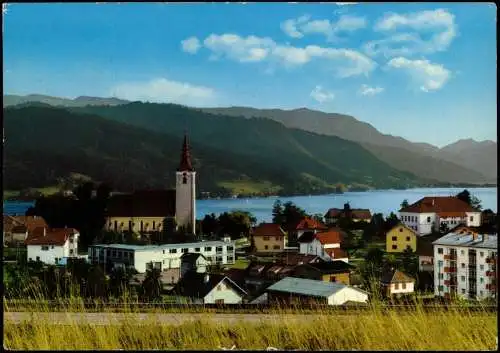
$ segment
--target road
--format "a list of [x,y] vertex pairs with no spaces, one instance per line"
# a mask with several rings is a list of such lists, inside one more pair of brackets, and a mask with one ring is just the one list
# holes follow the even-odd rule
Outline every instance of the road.
[[230,314],[190,313],[186,314],[170,313],[163,314],[149,313],[89,313],[39,312],[4,312],[4,322],[17,324],[35,319],[40,322],[46,322],[52,324],[83,324],[104,325],[119,324],[126,320],[129,322],[134,322],[138,324],[157,323],[164,324],[179,325],[187,322],[201,320],[208,320],[220,323],[232,324],[241,322],[250,323],[268,322],[266,323],[295,321],[302,322],[316,318],[320,315],[313,315],[293,314],[285,315],[263,314]]

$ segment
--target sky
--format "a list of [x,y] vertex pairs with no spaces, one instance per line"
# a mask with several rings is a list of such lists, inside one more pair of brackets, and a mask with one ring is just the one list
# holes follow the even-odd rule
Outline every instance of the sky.
[[92,3],[9,4],[3,11],[3,52],[4,94],[41,94],[72,98],[82,95],[159,102],[168,102],[201,107],[247,106],[258,108],[295,109],[304,107],[328,112],[347,114],[372,125],[383,133],[402,137],[414,142],[426,142],[441,147],[460,139],[497,140],[496,95],[496,5],[486,3],[247,3],[124,3],[120,4]]

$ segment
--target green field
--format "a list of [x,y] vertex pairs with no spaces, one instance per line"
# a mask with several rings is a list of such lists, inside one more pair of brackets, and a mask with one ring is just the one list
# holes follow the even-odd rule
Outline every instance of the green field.
[[[60,191],[60,188],[56,186],[47,186],[49,187],[37,188],[32,188],[31,190],[39,192],[46,196],[54,194]],[[20,191],[18,190],[4,190],[3,193],[4,200],[7,199],[18,196]]]
[[259,182],[248,180],[244,180],[240,181],[227,181],[219,182],[218,185],[219,186],[229,190],[234,194],[249,194],[272,193],[270,194],[276,193],[282,189],[280,186],[273,185],[271,182],[265,181]]

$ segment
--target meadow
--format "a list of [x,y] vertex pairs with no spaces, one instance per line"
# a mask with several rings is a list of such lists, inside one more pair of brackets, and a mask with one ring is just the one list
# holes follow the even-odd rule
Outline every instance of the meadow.
[[[36,350],[68,349],[72,350],[103,349],[109,350],[116,349],[134,350],[139,349],[209,350],[228,349],[264,349],[272,347],[284,350],[496,350],[497,338],[497,312],[478,311],[472,312],[463,308],[428,311],[419,303],[413,311],[383,310],[379,305],[371,305],[368,310],[359,312],[314,311],[297,309],[293,312],[298,318],[307,313],[309,320],[294,319],[292,312],[277,308],[271,313],[276,319],[260,322],[255,320],[232,323],[214,320],[214,313],[207,312],[190,321],[179,324],[161,321],[152,313],[143,321],[137,320],[133,313],[134,309],[129,309],[130,315],[124,315],[122,320],[106,325],[90,324],[73,319],[71,313],[88,311],[75,302],[67,305],[68,320],[61,324],[44,318],[36,312],[46,313],[51,311],[50,305],[41,305],[32,308],[30,319],[20,323],[13,323],[5,314],[4,329],[4,347],[9,349]],[[7,305],[4,300],[4,312],[19,311],[15,304]],[[178,315],[188,315],[186,310],[184,314],[178,310]],[[258,314],[263,318],[268,314]]]

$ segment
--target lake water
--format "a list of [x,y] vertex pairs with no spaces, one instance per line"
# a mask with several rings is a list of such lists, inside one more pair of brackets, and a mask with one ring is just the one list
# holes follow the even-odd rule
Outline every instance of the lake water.
[[[420,188],[404,190],[379,190],[363,192],[347,192],[343,194],[336,194],[312,196],[280,197],[281,202],[291,201],[311,214],[325,214],[330,207],[342,208],[345,203],[349,202],[352,208],[365,208],[370,209],[372,213],[382,213],[386,216],[392,212],[397,213],[403,200],[407,199],[410,204],[426,196],[453,196],[462,191],[463,188]],[[197,218],[201,219],[207,214],[213,213],[218,214],[232,210],[241,210],[250,212],[257,218],[258,222],[271,222],[273,204],[279,197],[269,197],[270,198],[202,200],[197,200]],[[481,200],[483,209],[490,209],[497,213],[497,188],[469,188],[470,193]],[[33,204],[24,202],[3,202],[4,214],[23,214]]]

